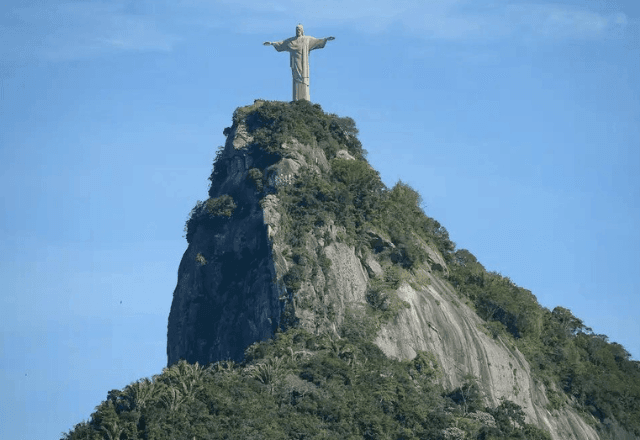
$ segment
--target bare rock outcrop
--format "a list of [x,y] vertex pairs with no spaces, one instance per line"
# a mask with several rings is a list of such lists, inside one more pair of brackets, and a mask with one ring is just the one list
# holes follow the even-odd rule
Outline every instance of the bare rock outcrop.
[[489,406],[498,406],[502,397],[512,401],[522,407],[527,417],[527,421],[549,431],[556,440],[572,439],[599,440],[598,433],[574,411],[566,408],[554,414],[545,408],[548,403],[543,385],[532,378],[529,364],[520,351],[505,341],[491,337],[484,328],[484,323],[472,309],[461,301],[448,283],[429,272],[430,285],[418,291],[405,282],[398,290],[399,297],[412,306],[401,311],[396,319],[382,328],[375,342],[388,356],[403,359],[412,359],[418,350],[434,353],[443,371],[443,384],[447,390],[461,386],[465,376],[472,375],[477,378]]

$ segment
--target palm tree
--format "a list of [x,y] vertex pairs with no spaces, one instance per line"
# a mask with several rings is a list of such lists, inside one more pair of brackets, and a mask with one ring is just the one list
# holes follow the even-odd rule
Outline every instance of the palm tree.
[[119,440],[123,429],[118,423],[117,419],[108,421],[104,421],[100,428],[100,429],[104,431],[108,440]]
[[171,384],[180,390],[185,400],[194,400],[202,389],[205,371],[197,362],[194,364],[190,364],[183,360],[169,368],[165,373],[168,377]]
[[159,388],[156,383],[146,378],[144,378],[129,385],[125,388],[125,392],[130,396],[130,400],[132,404],[132,409],[136,409],[143,410],[149,402],[155,399],[158,393]]
[[106,436],[107,440],[118,440],[123,430],[123,426],[118,422],[120,421],[115,409],[115,405],[112,400],[108,400],[100,405],[102,412],[99,423],[98,431],[104,431]]
[[168,386],[165,391],[161,397],[162,402],[166,408],[173,412],[177,411],[181,407],[185,400],[180,391],[175,388]]
[[218,361],[212,364],[206,369],[210,374],[214,374],[218,372],[229,372],[234,370],[236,363],[232,360],[225,360],[223,361]]
[[161,375],[153,379],[162,387],[162,392],[161,402],[168,408],[172,410],[176,410],[181,407],[183,403],[193,401],[199,394],[203,390],[205,370],[198,363],[190,364],[184,360],[181,360],[170,367],[164,368]]
[[273,358],[270,358],[265,361],[249,367],[248,370],[253,377],[268,387],[270,394],[273,394],[276,385],[281,381],[284,374],[284,364],[283,359],[277,356]]

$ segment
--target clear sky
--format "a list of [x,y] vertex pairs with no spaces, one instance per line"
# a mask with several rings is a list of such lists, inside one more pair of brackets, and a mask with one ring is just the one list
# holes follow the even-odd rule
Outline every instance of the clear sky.
[[260,99],[290,101],[291,77],[288,55],[261,44],[294,36],[296,23],[303,22],[307,35],[337,38],[311,54],[311,99],[328,112],[355,118],[369,160],[389,187],[401,178],[423,194],[425,212],[443,224],[458,247],[469,249],[487,269],[497,271],[533,292],[544,307],[566,306],[596,332],[624,345],[635,360],[640,359],[640,300],[637,279],[640,262],[640,3],[635,0],[526,1],[416,0],[318,1],[283,0],[157,1],[6,1],[0,5],[0,183],[3,188],[0,223],[0,395],[0,438],[27,439],[55,438],[89,416],[110,390],[161,372],[166,363],[166,328],[179,262],[187,245],[182,228],[195,202],[206,199],[211,164],[234,109]]

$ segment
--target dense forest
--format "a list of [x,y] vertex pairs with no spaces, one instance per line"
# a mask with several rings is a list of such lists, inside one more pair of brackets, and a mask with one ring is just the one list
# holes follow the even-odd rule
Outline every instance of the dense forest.
[[256,344],[247,349],[245,362],[239,365],[228,362],[218,362],[205,368],[182,361],[166,369],[159,375],[130,384],[123,390],[111,390],[88,422],[79,424],[62,438],[69,439],[316,439],[417,439],[432,438],[457,439],[469,434],[479,439],[549,439],[548,434],[524,422],[523,409],[506,400],[496,408],[484,408],[477,386],[471,378],[459,389],[447,393],[437,384],[438,366],[429,353],[420,353],[411,361],[391,361],[368,338],[357,314],[343,330],[342,337],[314,336],[302,330],[292,329],[279,334],[272,340]]
[[[336,335],[313,335],[291,324],[281,328],[274,338],[248,347],[242,364],[223,360],[207,366],[176,363],[152,378],[139,380],[120,390],[112,390],[89,418],[64,435],[62,439],[286,439],[354,438],[374,439],[550,439],[549,434],[525,422],[523,408],[505,399],[496,407],[487,407],[474,377],[469,376],[460,388],[446,391],[438,382],[441,371],[433,355],[422,351],[412,360],[400,361],[387,358],[373,342],[378,328],[407,305],[393,295],[393,288],[416,275],[416,269],[426,264],[454,286],[461,302],[467,303],[484,319],[491,336],[510,340],[528,359],[534,375],[549,389],[550,411],[568,404],[599,421],[596,427],[604,438],[614,438],[613,430],[620,427],[640,437],[640,366],[621,345],[609,342],[606,336],[595,334],[566,308],[547,309],[539,305],[534,295],[498,273],[487,271],[467,249],[456,249],[445,228],[422,211],[420,194],[401,181],[388,189],[368,163],[353,120],[324,113],[319,105],[301,101],[291,103],[269,102],[236,110],[233,122],[245,121],[249,132],[267,157],[288,155],[281,145],[292,138],[321,147],[330,163],[330,173],[318,173],[303,168],[293,183],[270,185],[259,165],[248,172],[258,194],[276,194],[283,204],[282,227],[296,263],[282,279],[290,291],[297,291],[310,270],[321,270],[329,262],[310,259],[302,243],[308,230],[331,222],[345,229],[340,239],[363,253],[371,251],[367,232],[373,228],[389,237],[394,246],[379,253],[387,263],[384,276],[372,280],[365,310],[352,310]],[[212,221],[233,221],[234,200],[227,197],[199,202],[190,214],[185,227],[187,240],[192,239],[195,226]],[[417,244],[416,236],[442,253],[447,268],[431,262],[425,249]],[[224,177],[222,168],[215,166],[210,178],[213,187]],[[338,150],[347,150],[356,160],[339,158]]]

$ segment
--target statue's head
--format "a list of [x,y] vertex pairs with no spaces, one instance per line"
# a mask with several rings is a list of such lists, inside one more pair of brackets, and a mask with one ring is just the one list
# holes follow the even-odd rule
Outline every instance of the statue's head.
[[300,24],[299,23],[296,27],[296,36],[298,37],[304,35],[303,28],[304,27]]

